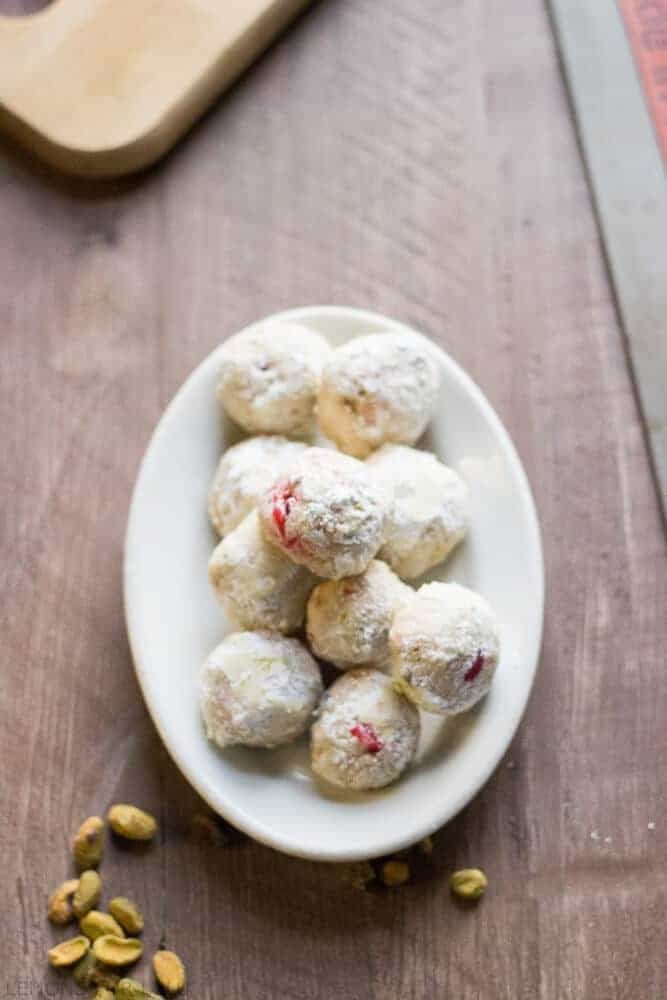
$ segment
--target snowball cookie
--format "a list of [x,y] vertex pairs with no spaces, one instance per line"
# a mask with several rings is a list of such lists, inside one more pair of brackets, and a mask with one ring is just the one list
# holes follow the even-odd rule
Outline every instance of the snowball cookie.
[[266,540],[261,530],[257,511],[252,511],[239,526],[222,540],[214,551],[209,562],[209,579],[232,624],[241,629],[270,629],[288,634],[296,631],[303,625],[307,600],[317,580],[306,568],[295,563],[280,550]]
[[358,337],[334,351],[323,369],[318,399],[318,417],[321,430],[344,452],[362,458],[386,442],[413,444],[423,432],[431,416],[439,386],[438,366],[425,341],[411,333],[388,333]]
[[368,470],[361,462],[336,452],[320,448],[311,448],[275,482],[262,499],[259,510],[263,530],[269,541],[280,548],[294,561],[305,566],[318,576],[333,579],[359,574],[365,569],[382,544],[387,504],[381,489],[373,483]]
[[469,519],[467,486],[457,473],[443,464],[432,454],[404,446],[387,444],[370,456],[366,464],[393,501],[387,521],[385,541],[379,555],[404,579],[414,578],[445,559],[466,535]]
[[221,457],[209,494],[209,511],[211,522],[221,538],[234,529],[257,505],[262,495],[280,473],[281,469],[292,462],[307,448],[306,444],[289,440],[282,436],[272,435],[251,438],[229,448]]
[[218,398],[229,416],[250,433],[273,433],[297,436],[308,435],[313,429],[315,404],[322,365],[333,349],[322,336],[301,325],[274,320],[265,322],[226,341],[221,351],[222,360],[217,391]]
[[306,731],[322,693],[322,681],[317,663],[300,641],[266,630],[233,633],[227,637],[213,651],[205,662],[200,681],[201,707],[207,737],[220,748],[237,744],[268,748],[293,741]]
[[469,709],[488,692],[499,660],[499,631],[496,616],[487,602],[478,594],[457,584],[437,582],[425,585],[396,614],[390,633],[391,669],[403,692],[424,710],[443,715],[455,714]]
[[335,785],[357,790],[380,788],[394,781],[412,761],[416,753],[420,729],[419,714],[412,704],[394,689],[391,679],[377,670],[362,668],[345,673],[325,692],[317,719],[311,731],[311,764],[315,773]]
[[361,575],[319,583],[312,592],[308,601],[306,630],[309,643],[315,655],[332,663],[341,669],[370,664],[380,667],[387,661],[389,652],[389,630],[395,613],[413,594],[412,589],[400,581],[385,563],[374,560]]

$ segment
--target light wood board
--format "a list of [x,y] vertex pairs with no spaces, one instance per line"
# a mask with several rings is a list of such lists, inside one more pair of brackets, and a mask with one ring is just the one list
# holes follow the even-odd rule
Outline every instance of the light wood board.
[[550,0],[579,130],[597,206],[599,218],[648,435],[664,514],[667,518],[667,182],[656,135],[616,0]]
[[0,17],[0,126],[53,166],[81,176],[116,176],[143,168],[163,155],[213,101],[253,60],[309,0],[153,0],[60,0],[42,11],[24,18]]

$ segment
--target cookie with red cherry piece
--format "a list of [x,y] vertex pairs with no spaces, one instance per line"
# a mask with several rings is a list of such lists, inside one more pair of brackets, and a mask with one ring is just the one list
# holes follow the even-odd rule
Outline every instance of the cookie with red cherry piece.
[[235,529],[247,515],[255,509],[262,495],[279,474],[281,469],[296,459],[308,446],[302,442],[292,441],[280,435],[261,435],[243,441],[227,449],[219,461],[210,489],[208,507],[211,521],[218,535],[223,537]]
[[328,579],[337,579],[362,573],[383,543],[388,504],[385,494],[373,481],[363,463],[335,451],[321,448],[310,448],[285,472],[264,495],[258,509],[262,528],[267,539],[297,563],[305,566],[315,575]]
[[478,594],[458,584],[435,582],[422,586],[410,600],[396,613],[390,633],[391,671],[400,690],[423,710],[441,715],[456,714],[470,709],[489,691],[498,664],[500,652],[499,628],[496,616],[487,601]]
[[321,703],[317,720],[311,729],[311,764],[316,775],[337,786],[357,790],[368,790],[384,787],[397,779],[414,759],[417,750],[420,728],[419,713],[412,703],[395,690],[390,677],[367,667],[346,672],[327,690]]

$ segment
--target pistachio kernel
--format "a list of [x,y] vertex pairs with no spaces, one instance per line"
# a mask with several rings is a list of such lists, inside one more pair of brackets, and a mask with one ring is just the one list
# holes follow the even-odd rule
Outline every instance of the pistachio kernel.
[[488,883],[486,877],[482,871],[478,869],[462,869],[452,874],[449,882],[451,891],[461,899],[472,900],[480,898],[484,893]]
[[80,988],[87,988],[93,985],[92,973],[96,965],[96,960],[90,949],[79,961],[75,966],[73,970],[73,978]]
[[78,936],[61,942],[49,950],[48,955],[49,964],[56,968],[73,966],[89,951],[90,944],[87,938],[83,936]]
[[365,890],[367,885],[375,879],[375,871],[370,862],[366,861],[341,863],[337,868],[343,882],[355,889],[360,890]]
[[114,992],[106,987],[98,987],[96,991],[93,996],[92,1000],[114,1000]]
[[120,937],[116,935],[107,934],[99,937],[93,942],[93,951],[97,959],[106,965],[113,967],[123,967],[134,963],[141,957],[143,949],[141,942],[137,939]]
[[158,983],[165,991],[172,994],[180,992],[185,987],[185,968],[180,958],[174,952],[166,950],[159,950],[153,957],[153,967],[155,976]]
[[410,868],[406,862],[393,860],[385,863],[382,867],[382,880],[385,886],[390,887],[397,887],[407,882],[410,876]]
[[49,920],[56,925],[64,925],[74,918],[71,900],[79,885],[79,879],[71,879],[64,882],[53,891],[50,896],[48,901],[47,912]]
[[132,805],[122,804],[115,804],[109,811],[107,818],[112,829],[117,835],[130,840],[141,841],[147,841],[153,838],[157,829],[157,823],[152,815]]
[[111,914],[106,913],[96,910],[90,910],[80,921],[80,930],[93,942],[99,937],[106,935],[114,935],[121,938],[125,937],[124,931]]
[[163,1000],[158,995],[150,991],[137,981],[129,978],[122,978],[119,982],[116,988],[115,995],[115,1000]]
[[144,925],[143,917],[139,909],[133,901],[125,897],[116,897],[110,901],[108,908],[110,913],[128,934],[133,935],[139,934],[143,931]]
[[80,869],[85,869],[97,867],[102,857],[103,849],[104,821],[99,816],[91,816],[83,822],[75,835],[73,842],[73,850],[75,861]]
[[84,989],[93,986],[101,986],[113,991],[119,980],[119,976],[99,963],[92,951],[88,951],[84,957],[78,962],[73,971],[73,978],[79,987]]
[[101,897],[102,887],[102,881],[97,871],[90,869],[83,872],[80,877],[78,886],[73,896],[72,907],[75,916],[80,919],[97,905]]
[[409,700],[412,701],[412,689],[409,683],[403,678],[397,677],[392,679],[392,687],[396,693],[405,697]]
[[213,816],[202,813],[196,813],[191,817],[190,830],[193,836],[200,841],[212,844],[223,844],[228,840],[219,823]]

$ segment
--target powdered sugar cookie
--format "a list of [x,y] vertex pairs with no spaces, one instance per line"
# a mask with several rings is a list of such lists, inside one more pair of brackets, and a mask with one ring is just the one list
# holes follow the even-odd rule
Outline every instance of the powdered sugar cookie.
[[427,711],[443,715],[455,714],[469,709],[488,692],[498,663],[500,649],[498,624],[494,613],[486,600],[469,589],[453,583],[432,583],[423,586],[396,614],[390,633],[391,669],[402,691],[419,706]]
[[315,773],[333,784],[350,789],[365,790],[383,787],[397,779],[415,757],[418,743],[420,726],[418,712],[408,700],[394,690],[391,679],[379,671],[365,668],[350,671],[337,679],[324,695],[317,720],[311,729],[311,764]]
[[379,554],[403,579],[412,579],[445,559],[466,535],[469,521],[468,490],[465,483],[457,473],[440,462],[433,454],[404,446],[388,444],[382,447],[368,458],[366,464],[393,501],[390,506],[384,542]]
[[413,591],[399,579],[385,563],[373,560],[362,574],[319,583],[312,592],[308,601],[306,630],[309,643],[314,654],[342,669],[371,664],[379,668],[386,662],[389,652],[389,630],[395,614],[399,607],[412,596]]
[[296,324],[273,320],[231,337],[223,346],[217,394],[222,405],[233,420],[250,433],[283,434],[289,436],[306,436],[312,432],[314,425],[314,409],[322,366],[332,350],[328,342],[314,331]]
[[215,530],[222,537],[234,529],[257,505],[262,495],[279,474],[281,469],[290,464],[308,447],[304,444],[276,435],[262,435],[245,440],[227,450],[221,458],[214,477],[209,495],[209,514]]
[[335,350],[323,368],[318,398],[317,411],[321,430],[343,451],[361,459],[386,442],[413,444],[425,429],[434,407],[439,386],[438,366],[425,341],[411,333],[388,333],[358,337]]
[[243,629],[271,629],[287,634],[297,631],[303,623],[307,600],[317,580],[306,568],[295,563],[263,537],[257,511],[252,511],[236,528],[221,541],[214,551],[209,562],[209,579],[233,626]]
[[221,748],[237,744],[268,748],[294,741],[307,729],[322,692],[322,681],[317,663],[300,642],[269,631],[248,631],[229,635],[212,652],[204,665],[200,680],[201,709],[208,738]]
[[270,542],[277,546],[294,561],[305,566],[320,577],[335,579],[363,572],[382,544],[386,513],[386,497],[373,482],[364,464],[339,453],[320,448],[312,448],[307,450],[295,464],[283,474],[265,494],[258,508],[263,531]]

